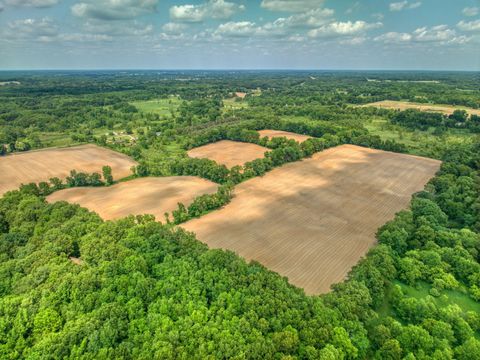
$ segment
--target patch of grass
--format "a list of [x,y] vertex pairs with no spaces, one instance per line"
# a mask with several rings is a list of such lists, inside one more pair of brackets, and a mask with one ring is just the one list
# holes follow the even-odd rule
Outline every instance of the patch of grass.
[[183,142],[179,141],[173,141],[167,144],[156,144],[151,148],[143,150],[142,155],[150,169],[155,169],[156,175],[162,175],[164,176],[171,175],[168,166],[169,162],[175,159],[180,158],[186,156],[186,152],[184,148]]
[[[442,290],[439,297],[432,297],[437,307],[444,308],[450,305],[457,305],[461,308],[463,312],[473,311],[474,312],[480,313],[480,303],[475,301],[466,294],[458,290]],[[404,294],[409,297],[413,297],[417,299],[424,299],[428,296],[432,296],[430,294],[431,285],[424,282],[420,282],[414,287],[403,283],[399,281],[394,281],[393,285],[398,285],[401,287]],[[391,305],[391,293],[392,287],[387,293],[386,300],[383,304],[377,311],[382,317],[387,316],[395,317],[395,312]]]
[[[440,297],[434,297],[434,300],[437,306],[441,308],[456,304],[465,312],[472,311],[480,313],[480,304],[465,294],[460,291],[456,290],[443,290]],[[399,282],[394,283],[400,285],[405,295],[419,299],[424,298],[430,294],[431,285],[427,283],[421,282],[414,287]]]
[[42,132],[37,134],[39,138],[44,147],[65,147],[74,145],[79,143],[74,141],[73,141],[69,133],[51,132]]
[[237,98],[230,98],[228,99],[224,99],[223,101],[224,107],[224,111],[235,110],[247,108],[249,107],[249,104],[244,100],[240,101],[236,101]]
[[156,99],[145,101],[137,101],[130,103],[133,105],[140,111],[146,113],[150,113],[157,114],[164,117],[171,118],[172,114],[176,112],[182,101],[179,97],[170,97],[168,98]]
[[440,135],[436,135],[433,128],[428,131],[412,131],[397,125],[389,123],[387,119],[379,117],[373,117],[363,124],[370,134],[379,136],[383,140],[392,140],[406,145],[409,149],[409,153],[416,155],[435,158],[439,158],[443,150],[455,144],[470,143],[475,139],[475,135],[465,130],[457,129],[450,129],[446,132]]

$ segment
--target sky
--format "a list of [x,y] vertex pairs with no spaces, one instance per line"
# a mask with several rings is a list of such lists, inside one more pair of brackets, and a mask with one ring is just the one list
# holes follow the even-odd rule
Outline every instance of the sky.
[[279,69],[475,70],[480,71],[480,0],[397,0],[391,1],[369,0],[191,0],[178,1],[164,0],[0,0],[0,69]]

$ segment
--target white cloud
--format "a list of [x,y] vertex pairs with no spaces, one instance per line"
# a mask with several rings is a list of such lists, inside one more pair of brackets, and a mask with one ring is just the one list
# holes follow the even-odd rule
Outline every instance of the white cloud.
[[277,27],[300,28],[318,27],[330,21],[334,13],[334,11],[330,9],[320,9],[320,8],[305,12],[300,14],[292,15],[286,18],[280,18],[274,21],[272,24]]
[[390,11],[400,11],[406,9],[414,9],[420,7],[422,3],[419,1],[415,2],[411,2],[411,3],[405,0],[405,1],[390,3],[389,7]]
[[187,28],[187,25],[180,23],[176,23],[170,22],[168,23],[167,23],[162,26],[162,30],[167,33],[172,34],[179,34]]
[[384,34],[383,34],[374,38],[375,41],[379,41],[387,43],[401,43],[408,42],[412,39],[412,35],[407,33],[389,32]]
[[38,8],[49,7],[53,6],[59,3],[62,0],[6,0],[5,3],[6,5],[15,6],[36,7]]
[[409,42],[426,43],[451,44],[463,44],[469,41],[469,37],[461,35],[459,36],[454,29],[450,29],[447,25],[440,25],[427,28],[429,27],[424,27],[418,28],[411,33],[388,32],[375,38],[374,40],[386,43],[411,43]]
[[46,17],[41,19],[37,19],[27,18],[29,19],[16,20],[8,23],[5,29],[1,35],[6,39],[35,39],[51,37],[55,37],[58,33],[58,26],[50,18]]
[[419,1],[417,2],[412,3],[407,7],[410,9],[414,9],[419,7],[423,4]]
[[[233,22],[233,21],[222,24],[215,30],[214,35],[216,36],[243,37],[252,36],[275,37],[283,37],[287,38],[292,37],[292,29],[305,29],[318,27],[332,22],[332,16],[335,12],[330,9],[314,9],[301,14],[292,15],[286,18],[279,18],[274,21],[259,25],[253,22],[247,21]],[[298,37],[294,37],[291,39],[295,39]]]
[[408,1],[404,1],[400,2],[390,3],[389,7],[390,11],[399,11],[403,10],[408,3]]
[[271,11],[292,12],[303,12],[308,10],[320,8],[323,4],[325,0],[262,0],[261,7]]
[[471,17],[478,15],[480,11],[480,8],[476,7],[467,7],[462,10],[462,14],[466,16]]
[[463,21],[463,20],[458,23],[457,26],[460,30],[465,31],[473,32],[474,31],[480,31],[480,19],[479,19],[477,20],[476,20],[468,22]]
[[345,39],[340,41],[340,44],[345,45],[359,45],[364,43],[367,39],[367,38],[363,36],[358,36],[360,37],[356,37]]
[[209,18],[218,19],[227,19],[236,13],[245,9],[245,6],[222,0],[211,0],[206,3],[198,5],[189,5],[191,4],[184,5],[172,6],[170,9],[170,16],[172,20],[182,22],[201,22]]
[[106,22],[95,20],[89,20],[82,26],[86,32],[94,35],[103,36],[103,35],[111,37],[139,36],[143,36],[152,34],[154,30],[152,24],[142,24],[135,21],[121,22]]
[[106,42],[112,41],[114,39],[112,36],[104,34],[92,34],[76,33],[73,33],[69,34],[63,34],[59,35],[57,39],[49,40],[51,41],[56,40],[60,40],[66,42]]
[[81,2],[74,5],[71,7],[72,12],[75,16],[89,18],[105,20],[118,20],[131,19],[149,13],[155,12],[159,0],[88,0],[85,2]]
[[58,25],[51,19],[47,17],[39,19],[33,19],[31,18],[13,21],[7,24],[3,32],[0,33],[0,38],[9,41],[22,41],[46,43],[59,42],[94,42],[109,41],[113,40],[113,36],[106,34],[72,33],[60,33]]
[[219,26],[215,32],[215,35],[231,37],[248,37],[252,36],[256,34],[261,30],[257,27],[255,23],[247,21],[241,21],[239,22],[230,22],[219,25]]
[[329,37],[350,36],[360,34],[369,30],[383,26],[383,24],[379,22],[375,23],[368,23],[364,21],[356,21],[354,22],[349,21],[345,22],[333,22],[315,29],[309,31],[308,34],[311,37]]
[[456,35],[455,30],[450,29],[445,25],[440,25],[429,28],[425,27],[417,28],[413,33],[414,38],[416,41],[427,42],[436,42],[440,41],[441,42],[450,41],[454,39]]

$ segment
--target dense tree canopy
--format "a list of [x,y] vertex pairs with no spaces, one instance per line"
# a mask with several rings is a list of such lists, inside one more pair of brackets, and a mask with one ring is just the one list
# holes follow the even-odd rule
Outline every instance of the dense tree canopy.
[[[135,176],[196,175],[223,184],[215,194],[200,196],[187,207],[182,204],[163,220],[147,215],[106,222],[85,209],[63,202],[47,204],[45,195],[68,186],[111,185],[111,170],[106,163],[101,175],[73,171],[64,183],[56,177],[38,184],[26,184],[0,198],[0,358],[105,359],[198,358],[279,359],[480,359],[480,143],[469,126],[479,120],[458,112],[449,117],[411,111],[397,112],[350,106],[385,99],[404,99],[479,107],[478,75],[438,73],[439,83],[411,82],[420,79],[430,81],[432,74],[368,73],[369,82],[362,73],[319,74],[278,72],[231,75],[223,73],[203,73],[189,80],[179,81],[175,74],[165,73],[161,81],[151,81],[161,75],[142,72],[135,78],[107,72],[58,76],[10,73],[23,84],[15,88],[0,88],[0,142],[3,153],[50,145],[54,137],[67,134],[67,145],[83,141],[96,142],[133,156],[140,164],[134,168]],[[275,273],[254,262],[248,263],[229,251],[211,250],[175,225],[213,210],[229,202],[234,185],[285,163],[298,160],[329,147],[346,143],[400,152],[424,151],[444,161],[440,171],[422,191],[414,195],[410,206],[377,231],[378,244],[352,270],[344,282],[334,285],[332,293],[310,297]],[[186,149],[224,139],[254,143],[269,148],[266,157],[229,169],[210,160],[187,158]],[[271,140],[258,137],[258,129],[279,129],[315,137],[300,144],[283,138]],[[155,113],[138,105],[159,98],[168,108]],[[248,97],[229,108],[225,105],[234,91],[246,92]],[[371,118],[388,126],[385,131],[371,131]],[[460,141],[444,141],[447,135],[459,137]],[[421,136],[428,138],[429,143],[413,141]]]

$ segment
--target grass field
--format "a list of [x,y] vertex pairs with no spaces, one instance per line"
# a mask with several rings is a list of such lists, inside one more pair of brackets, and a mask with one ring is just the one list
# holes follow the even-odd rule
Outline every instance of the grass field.
[[245,100],[241,101],[237,101],[236,99],[238,98],[229,98],[227,99],[223,99],[224,109],[225,111],[230,110],[237,110],[239,109],[248,108],[249,105],[248,104]]
[[53,148],[22,153],[17,153],[0,158],[0,194],[1,195],[10,190],[16,189],[22,184],[33,182],[47,181],[53,177],[65,178],[72,169],[85,172],[101,172],[104,165],[108,165],[112,167],[112,173],[115,179],[119,179],[131,175],[131,167],[137,164],[136,162],[127,156],[117,152],[94,145],[89,144],[67,148]]
[[45,132],[39,134],[39,138],[44,147],[62,147],[71,146],[75,144],[75,143],[72,139],[70,134],[66,133],[56,132]]
[[145,101],[138,101],[130,103],[135,106],[139,111],[147,113],[152,113],[157,114],[164,117],[171,118],[172,116],[172,112],[176,112],[182,101],[182,100],[177,97],[168,97],[170,98],[157,99]]
[[431,104],[419,103],[404,101],[399,101],[383,100],[385,101],[380,101],[363,105],[363,107],[372,106],[381,108],[396,109],[402,110],[409,109],[415,109],[423,111],[434,112],[440,112],[449,115],[453,113],[456,109],[465,110],[470,114],[480,115],[480,109],[474,109],[462,106],[458,106],[435,104]]
[[183,225],[187,230],[195,232],[198,238],[213,248],[231,249],[248,260],[256,260],[274,271],[288,277],[291,284],[304,288],[307,294],[326,293],[332,284],[342,281],[348,272],[375,242],[375,234],[379,226],[392,219],[396,212],[408,206],[412,193],[420,190],[439,168],[440,162],[435,160],[375,150],[349,145],[343,145],[315,154],[312,158],[282,166],[273,170],[262,177],[251,179],[237,186],[234,192],[235,196],[230,204],[201,218],[190,221]]
[[242,165],[247,162],[264,157],[264,153],[270,149],[255,144],[225,140],[216,142],[188,150],[188,156],[195,158],[207,158],[213,160],[230,168],[236,165]]
[[434,128],[427,131],[422,131],[418,130],[412,131],[397,125],[391,123],[386,119],[378,117],[373,117],[363,124],[370,134],[379,136],[383,140],[392,140],[407,145],[411,154],[436,158],[442,151],[442,149],[446,149],[456,144],[469,143],[473,141],[478,135],[474,134],[462,129],[450,129],[442,135],[434,135]]
[[292,139],[300,143],[301,143],[305,141],[310,138],[312,138],[310,136],[298,134],[286,131],[275,130],[265,129],[266,130],[262,130],[258,131],[260,135],[261,138],[266,137],[270,139],[276,137],[285,137],[288,139]]
[[[467,295],[457,290],[442,290],[439,297],[431,297],[439,308],[443,308],[452,305],[458,305],[464,312],[471,311],[478,313],[480,313],[480,303],[475,301]],[[398,281],[394,281],[393,285],[399,285],[406,296],[418,299],[426,299],[430,294],[431,285],[424,282],[420,282],[414,287]],[[385,301],[383,305],[379,310],[380,313],[385,316],[395,316],[395,312],[391,306],[391,301]],[[391,288],[386,297],[388,299],[390,296]]]
[[173,177],[153,177],[141,178],[116,184],[109,187],[91,187],[71,188],[55,192],[46,198],[49,202],[66,201],[80,205],[98,213],[103,218],[107,220],[116,219],[131,215],[153,214],[158,221],[164,221],[164,212],[170,212],[176,209],[179,201],[187,206],[199,195],[213,193],[217,190],[217,184],[197,177],[183,176]]

